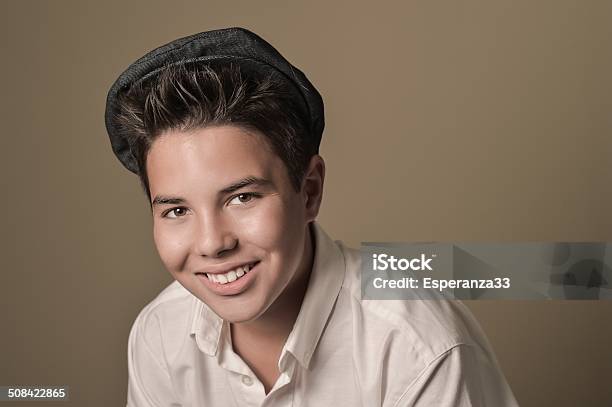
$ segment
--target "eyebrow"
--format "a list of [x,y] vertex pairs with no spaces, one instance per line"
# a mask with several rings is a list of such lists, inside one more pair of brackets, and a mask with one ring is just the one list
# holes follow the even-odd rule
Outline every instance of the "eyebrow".
[[186,203],[184,198],[176,197],[157,196],[153,199],[152,204],[152,206],[159,205],[174,205]]
[[259,186],[259,187],[271,185],[271,181],[263,178],[256,177],[250,176],[252,177],[247,177],[231,184],[220,191],[221,194],[227,194],[231,193],[248,186]]
[[[231,184],[219,191],[219,194],[229,194],[245,187],[250,186],[257,186],[261,187],[270,185],[273,183],[267,179],[256,177],[250,176],[237,181]],[[187,201],[181,197],[175,197],[159,195],[154,198],[152,202],[152,206],[159,205],[172,205],[183,204]]]

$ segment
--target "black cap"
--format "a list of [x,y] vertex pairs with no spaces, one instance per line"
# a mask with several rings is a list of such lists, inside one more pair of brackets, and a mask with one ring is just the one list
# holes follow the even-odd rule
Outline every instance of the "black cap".
[[221,63],[225,61],[235,63],[247,69],[278,74],[292,84],[299,105],[304,110],[303,115],[309,122],[310,136],[316,152],[320,143],[324,126],[324,110],[321,95],[300,70],[289,63],[274,47],[252,32],[243,28],[229,28],[204,32],[175,40],[150,52],[130,65],[118,78],[112,86],[107,96],[105,120],[113,151],[124,166],[134,173],[138,172],[137,162],[130,149],[128,138],[122,133],[114,119],[117,113],[117,100],[119,95],[128,91],[134,84],[157,74],[166,66],[185,62]]

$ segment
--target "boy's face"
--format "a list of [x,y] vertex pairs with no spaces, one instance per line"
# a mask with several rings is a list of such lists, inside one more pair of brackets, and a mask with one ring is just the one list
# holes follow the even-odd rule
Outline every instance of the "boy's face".
[[[271,150],[265,136],[233,126],[217,126],[185,132],[169,131],[154,140],[147,158],[147,169],[152,201],[154,240],[162,262],[175,279],[223,318],[231,322],[251,321],[259,318],[280,295],[309,270],[311,264],[308,225],[316,216],[320,200],[320,193],[311,194],[317,186],[303,187],[299,193],[292,188],[284,162]],[[316,183],[319,172],[322,188],[323,164],[319,167],[311,165],[307,173],[306,185]],[[321,158],[316,156],[311,164]]]

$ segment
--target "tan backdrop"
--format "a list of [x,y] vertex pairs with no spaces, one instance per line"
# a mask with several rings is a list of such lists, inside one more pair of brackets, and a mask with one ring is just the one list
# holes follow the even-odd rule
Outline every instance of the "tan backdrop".
[[[308,74],[324,96],[328,121],[321,151],[329,166],[321,222],[331,235],[356,246],[361,241],[461,240],[486,241],[561,240],[612,240],[612,170],[609,159],[612,152],[612,3],[603,1],[555,0],[486,1],[334,2],[239,1],[221,2],[6,0],[2,2],[1,32],[2,128],[2,277],[0,295],[2,314],[0,384],[68,384],[74,406],[124,406],[126,394],[126,343],[130,326],[138,311],[170,281],[153,248],[148,208],[135,176],[122,169],[112,154],[102,122],[106,92],[118,74],[142,53],[182,35],[239,24],[260,34]],[[612,406],[612,302],[503,302],[469,302],[490,338],[505,373],[522,406]]]

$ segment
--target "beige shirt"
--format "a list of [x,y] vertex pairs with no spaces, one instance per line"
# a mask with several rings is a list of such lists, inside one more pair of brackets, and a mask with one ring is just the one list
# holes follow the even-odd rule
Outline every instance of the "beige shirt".
[[266,395],[262,384],[243,360],[233,351],[227,323],[175,281],[141,311],[134,323],[129,337],[128,356],[129,378],[127,407],[162,406],[242,407],[247,406],[339,407],[470,406],[504,407],[517,405],[484,334],[467,308],[460,301],[360,301],[360,253],[333,240],[315,223],[315,260],[308,288],[298,317],[282,351],[278,364],[280,375],[272,390]]

